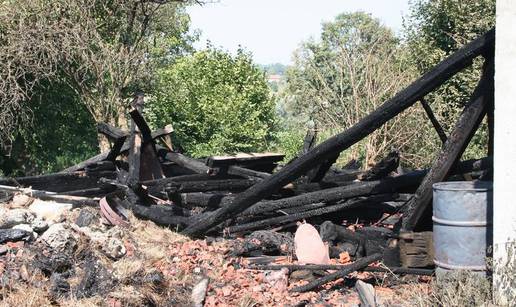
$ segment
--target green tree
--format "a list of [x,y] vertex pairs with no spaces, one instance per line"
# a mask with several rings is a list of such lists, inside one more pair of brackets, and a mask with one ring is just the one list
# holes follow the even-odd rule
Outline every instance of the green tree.
[[[90,137],[95,134],[95,122],[102,121],[121,126],[126,126],[125,110],[130,96],[136,88],[151,94],[155,87],[154,73],[158,68],[169,64],[179,57],[192,51],[191,43],[197,36],[189,31],[189,18],[185,11],[185,6],[190,1],[174,0],[157,1],[139,0],[92,0],[22,0],[18,1],[0,1],[0,168],[7,174],[35,173],[52,170],[76,162],[98,150]],[[100,147],[104,150],[108,148],[105,138],[99,137]]]
[[0,169],[6,175],[17,176],[37,174],[43,172],[54,172],[59,171],[68,166],[79,162],[95,155],[98,149],[97,135],[95,127],[95,123],[75,92],[62,84],[40,84],[28,104],[32,113],[30,125],[19,130],[17,135],[12,143],[9,156],[5,155],[0,156]]
[[169,123],[173,123],[175,141],[189,154],[196,157],[209,155],[242,151],[263,150],[271,136],[274,123],[274,104],[271,98],[264,73],[258,66],[253,63],[250,55],[240,49],[235,56],[219,50],[211,48],[180,59],[175,63],[159,71],[159,90],[151,100],[146,112],[147,117],[155,128]]
[[[495,0],[471,1],[449,0],[416,0],[411,2],[410,12],[404,23],[405,38],[407,42],[411,62],[420,74],[427,72],[430,68],[461,47],[491,29],[495,23]],[[473,63],[473,66],[459,73],[438,89],[426,97],[444,128],[449,131],[453,126],[464,105],[468,100],[480,77],[482,61],[478,60]],[[486,154],[486,142],[487,138],[486,125],[484,124],[477,133],[465,154],[465,158],[480,157]]]
[[165,64],[188,49],[192,37],[188,35],[189,19],[184,10],[182,0],[155,1],[141,0],[92,0],[20,0],[0,2],[0,99],[3,108],[0,114],[0,140],[4,143],[12,138],[16,129],[30,121],[30,110],[28,103],[41,82],[57,82],[73,90],[94,120],[123,125],[127,124],[124,115],[127,104],[127,99],[135,88],[149,89],[156,66]]
[[[390,29],[382,25],[380,21],[363,12],[339,14],[334,21],[323,24],[320,40],[308,40],[295,53],[293,66],[287,71],[287,84],[283,97],[283,110],[292,116],[315,122],[318,128],[322,130],[322,135],[332,135],[352,126],[413,80],[415,76],[414,72],[408,64],[404,47],[394,35]],[[361,159],[367,164],[375,161],[394,147],[405,152],[418,139],[420,128],[415,124],[420,118],[421,112],[420,108],[411,108],[382,127],[347,152],[347,158]],[[412,156],[404,155],[405,162],[415,162]]]

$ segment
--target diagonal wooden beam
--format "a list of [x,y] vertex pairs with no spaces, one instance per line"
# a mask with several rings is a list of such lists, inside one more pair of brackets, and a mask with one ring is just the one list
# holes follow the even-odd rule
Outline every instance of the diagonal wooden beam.
[[447,139],[446,133],[436,118],[429,104],[428,104],[424,98],[423,97],[420,101],[420,102],[438,135],[442,143],[445,144]]
[[487,111],[488,106],[493,103],[494,97],[494,61],[491,59],[485,62],[484,72],[480,81],[474,92],[470,101],[459,118],[454,128],[443,147],[439,155],[434,162],[430,170],[423,180],[411,201],[408,202],[402,221],[402,231],[413,231],[416,226],[430,207],[433,192],[432,187],[434,183],[444,181],[447,177],[453,167],[459,160],[481,122]]

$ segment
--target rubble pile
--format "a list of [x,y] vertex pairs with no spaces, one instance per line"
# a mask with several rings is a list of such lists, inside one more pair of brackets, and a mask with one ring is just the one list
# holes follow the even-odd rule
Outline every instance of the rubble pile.
[[[136,95],[132,104],[130,132],[101,122],[97,131],[112,141],[111,149],[58,173],[30,177],[0,178],[0,245],[0,262],[2,298],[15,304],[16,294],[33,293],[39,304],[85,302],[117,306],[134,305],[244,305],[284,303],[291,305],[359,303],[370,306],[397,296],[394,290],[379,286],[378,279],[389,280],[389,276],[402,276],[389,285],[395,289],[402,280],[426,280],[433,272],[431,233],[431,217],[432,183],[449,180],[490,180],[492,173],[492,147],[487,158],[461,161],[461,155],[484,117],[489,116],[493,101],[493,62],[494,34],[492,30],[457,51],[354,126],[316,146],[311,133],[306,134],[305,147],[293,161],[283,161],[284,155],[275,153],[249,153],[193,159],[177,151],[170,137],[173,132],[171,125],[152,132],[144,118],[142,94]],[[484,72],[469,102],[449,135],[442,137],[443,144],[431,168],[424,170],[405,170],[401,168],[399,152],[394,150],[383,159],[365,170],[356,169],[352,161],[343,168],[333,166],[340,153],[418,101],[458,72],[471,64],[479,56],[484,57]],[[435,118],[426,104],[425,108],[434,124]]]

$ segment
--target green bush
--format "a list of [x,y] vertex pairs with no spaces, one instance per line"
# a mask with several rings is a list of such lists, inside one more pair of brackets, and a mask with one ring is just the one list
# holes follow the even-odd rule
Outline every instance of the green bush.
[[84,160],[98,153],[97,135],[94,122],[84,105],[80,103],[78,95],[69,87],[63,84],[45,82],[33,90],[34,94],[31,100],[26,103],[32,112],[31,124],[19,128],[13,141],[10,155],[6,152],[0,152],[0,169],[6,176],[19,176],[39,174],[59,171],[69,166]]
[[195,157],[242,151],[259,151],[265,149],[272,135],[275,120],[274,103],[269,91],[264,73],[253,63],[250,55],[240,50],[234,56],[218,49],[210,48],[180,59],[175,63],[158,71],[158,84],[156,93],[151,100],[145,114],[153,127],[160,127],[170,123],[174,126],[174,142],[190,155]]

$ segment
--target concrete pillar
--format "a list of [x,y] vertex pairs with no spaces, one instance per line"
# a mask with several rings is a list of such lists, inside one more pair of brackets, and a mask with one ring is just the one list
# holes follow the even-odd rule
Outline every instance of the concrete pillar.
[[[504,305],[514,303],[516,288],[509,285],[516,282],[516,216],[516,82],[516,0],[496,0],[496,40],[495,63],[495,111],[494,152],[493,229],[493,242],[494,246],[493,261],[494,267],[493,286],[495,301]],[[511,254],[507,252],[511,247],[515,251]]]

